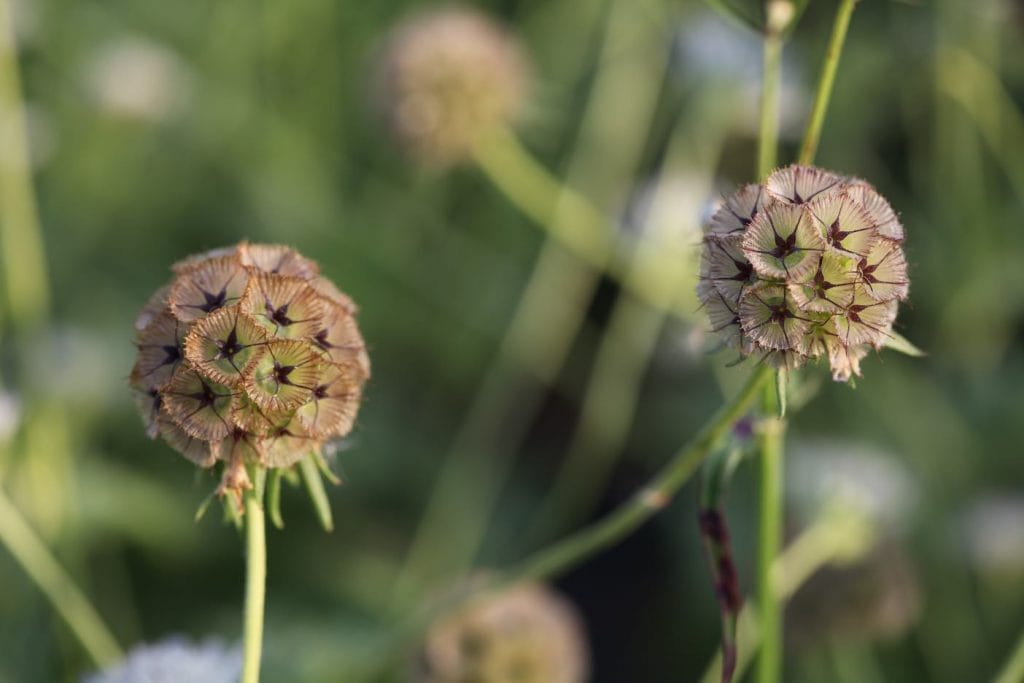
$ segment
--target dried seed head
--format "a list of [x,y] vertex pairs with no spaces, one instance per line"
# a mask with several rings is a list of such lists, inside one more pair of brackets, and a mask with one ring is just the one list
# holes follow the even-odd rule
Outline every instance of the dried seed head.
[[538,584],[526,584],[471,602],[468,607],[433,624],[428,631],[422,652],[422,670],[418,679],[424,683],[446,683],[454,681],[520,681],[524,683],[581,683],[587,678],[588,654],[581,620],[572,605],[546,587]]
[[809,358],[828,357],[834,379],[841,382],[860,374],[860,362],[871,348],[880,349],[890,336],[899,301],[908,297],[907,263],[902,249],[903,229],[892,207],[867,182],[807,166],[790,166],[775,171],[762,185],[746,185],[726,200],[705,227],[698,296],[708,314],[712,330],[720,335],[725,345],[777,367],[798,368]]
[[394,135],[419,160],[429,166],[444,167],[465,159],[479,139],[493,128],[512,122],[521,108],[525,97],[527,67],[525,57],[518,42],[502,27],[483,14],[467,7],[454,7],[420,13],[398,25],[389,37],[379,66],[377,84],[379,105]]
[[136,320],[138,357],[129,379],[150,438],[159,436],[200,468],[224,464],[220,492],[236,500],[250,484],[249,468],[290,467],[309,454],[320,453],[327,440],[343,437],[352,429],[370,368],[365,346],[354,318],[356,308],[350,299],[319,273],[317,264],[284,245],[242,244],[187,258],[173,265],[174,279],[151,297]]

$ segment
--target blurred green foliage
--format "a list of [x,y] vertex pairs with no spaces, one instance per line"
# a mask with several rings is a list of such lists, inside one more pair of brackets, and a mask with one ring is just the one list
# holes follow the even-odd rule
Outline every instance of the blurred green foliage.
[[[168,279],[168,264],[188,254],[245,239],[294,244],[357,301],[374,368],[357,429],[337,458],[346,483],[330,492],[337,528],[325,535],[301,491],[283,492],[284,531],[270,530],[266,681],[402,680],[410,654],[389,649],[389,623],[415,607],[391,595],[440,468],[499,350],[544,235],[471,164],[443,174],[416,169],[389,140],[371,101],[374,57],[388,28],[419,3],[400,0],[361,3],[18,0],[20,60],[54,312],[41,327],[18,327],[0,311],[2,386],[22,403],[22,421],[0,445],[0,481],[55,550],[126,646],[174,633],[232,638],[239,632],[243,566],[238,535],[213,514],[194,525],[191,514],[216,482],[143,433],[125,383],[133,358],[132,319],[151,291]],[[829,383],[793,420],[788,438],[865,442],[890,454],[911,474],[919,501],[900,539],[922,596],[920,618],[897,638],[863,635],[795,641],[787,654],[787,681],[975,681],[994,675],[1024,622],[1024,557],[994,570],[971,553],[964,513],[991,494],[1021,494],[1024,475],[1024,55],[1024,13],[1008,0],[944,1],[916,4],[866,0],[857,7],[818,156],[820,165],[870,179],[902,214],[913,287],[897,328],[929,354],[918,360],[889,352],[868,359],[859,389]],[[519,133],[540,161],[632,235],[657,220],[668,222],[669,241],[692,243],[706,202],[753,176],[759,51],[756,36],[726,23],[695,0],[496,0],[478,4],[513,27],[533,60],[532,99]],[[693,486],[636,536],[558,581],[587,621],[596,682],[696,680],[717,647],[717,611],[700,550]],[[477,565],[510,563],[539,543],[524,531],[552,482],[577,422],[602,340],[627,296],[603,279],[579,298],[582,326],[549,384],[513,362],[502,377],[500,407],[478,449],[460,490],[472,498],[476,477],[515,459],[499,486]],[[709,415],[742,374],[699,352],[700,313],[659,322],[642,304],[630,301],[634,322],[619,327],[620,375],[603,385],[612,418],[627,414],[622,440],[605,448],[602,417],[580,448],[612,453],[612,475],[597,488],[603,510],[629,496]],[[0,551],[0,683],[72,681],[91,668],[82,651],[9,555]],[[782,160],[795,154],[835,4],[814,0],[784,52]],[[729,504],[743,589],[752,589],[753,468],[743,467]],[[1001,533],[1021,535],[1023,518]],[[568,268],[589,271],[563,253]]]

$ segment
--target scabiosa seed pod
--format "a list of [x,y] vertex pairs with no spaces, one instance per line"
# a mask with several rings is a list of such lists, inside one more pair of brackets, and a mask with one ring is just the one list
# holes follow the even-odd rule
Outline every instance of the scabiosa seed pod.
[[744,186],[728,198],[705,226],[700,277],[697,292],[713,327],[725,345],[738,350],[742,356],[752,355],[776,367],[796,368],[813,358],[827,358],[835,381],[848,381],[852,375],[860,376],[860,362],[872,348],[880,349],[891,336],[899,302],[908,296],[907,263],[902,249],[903,227],[889,203],[867,182],[813,167],[794,165],[777,170],[763,183]]
[[464,608],[435,622],[429,629],[423,646],[421,670],[416,679],[424,683],[455,683],[465,681],[492,683],[515,681],[523,683],[580,683],[587,679],[589,657],[581,619],[573,606],[562,597],[540,584],[524,584],[499,593],[475,599]]
[[288,468],[312,453],[318,457],[327,441],[344,437],[352,429],[370,367],[364,343],[355,322],[353,302],[320,273],[317,264],[285,246],[243,243],[190,257],[173,265],[174,279],[151,296],[136,320],[138,356],[130,378],[150,438],[159,436],[199,467],[224,466],[219,492],[238,501],[243,490],[251,487],[249,468]]
[[445,167],[467,158],[477,141],[490,130],[514,121],[525,99],[527,66],[525,56],[518,42],[501,26],[479,11],[466,7],[450,7],[416,14],[398,25],[389,36],[379,64],[376,84],[378,105],[394,136],[417,159],[428,166]]

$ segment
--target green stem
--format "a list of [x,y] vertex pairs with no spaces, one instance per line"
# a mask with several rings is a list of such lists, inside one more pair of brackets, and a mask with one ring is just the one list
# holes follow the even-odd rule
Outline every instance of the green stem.
[[0,0],[0,128],[0,149],[3,157],[0,161],[0,251],[11,318],[15,324],[28,327],[46,318],[50,297],[38,210],[32,187],[30,157],[27,140],[27,125],[17,60],[16,40],[13,23],[13,13],[10,0]]
[[763,43],[763,80],[760,113],[759,138],[757,161],[757,176],[761,180],[767,177],[777,164],[778,141],[779,95],[781,76],[781,61],[783,38],[781,31],[772,30],[765,33]]
[[104,669],[122,658],[123,654],[117,642],[95,609],[75,583],[71,577],[57,561],[8,497],[0,491],[0,540],[48,599],[53,607],[69,626],[95,664]]
[[259,484],[245,494],[246,564],[246,580],[243,637],[243,666],[241,683],[258,683],[262,648],[266,574],[266,556],[265,523],[261,497],[263,487]]
[[1020,683],[1024,682],[1024,634],[1022,634],[1009,658],[998,675],[993,679],[994,683]]
[[834,87],[834,83],[841,54],[845,41],[853,11],[858,0],[841,0],[833,26],[824,61],[811,114],[807,126],[798,160],[800,164],[811,164],[815,156],[828,107]]
[[765,415],[759,436],[761,456],[757,577],[757,601],[763,639],[758,665],[757,680],[761,683],[776,683],[781,680],[782,668],[782,611],[778,593],[773,586],[772,570],[781,549],[783,516],[783,442],[785,422],[776,416],[778,408],[775,386],[767,386],[762,403]]
[[506,583],[548,578],[566,571],[601,551],[616,544],[666,506],[676,492],[686,483],[709,452],[743,415],[765,386],[773,389],[768,381],[773,370],[765,365],[757,368],[737,395],[719,410],[694,438],[671,459],[648,485],[641,490],[629,501],[598,522],[531,556],[507,573]]

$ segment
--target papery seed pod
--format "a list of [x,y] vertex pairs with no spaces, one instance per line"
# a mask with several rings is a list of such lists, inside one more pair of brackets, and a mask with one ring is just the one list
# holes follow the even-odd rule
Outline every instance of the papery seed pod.
[[455,683],[465,681],[484,683],[502,683],[513,680],[523,683],[581,683],[587,679],[589,658],[582,622],[574,607],[563,598],[541,584],[524,584],[475,601],[465,608],[430,625],[421,653],[420,670],[415,680],[425,683]]
[[395,137],[420,161],[428,166],[443,167],[466,159],[479,139],[492,129],[513,122],[522,107],[526,88],[526,60],[519,44],[504,28],[479,11],[466,7],[451,7],[417,14],[397,26],[389,36],[379,64],[376,84],[378,105]]
[[860,376],[860,362],[870,349],[880,349],[891,336],[899,302],[907,297],[909,289],[906,260],[902,248],[903,228],[891,206],[865,181],[806,166],[790,166],[776,171],[761,185],[746,185],[726,200],[705,226],[698,295],[713,328],[725,345],[777,367],[798,368],[810,358],[827,357],[837,382]]
[[321,453],[327,440],[343,437],[352,429],[370,368],[365,346],[355,321],[355,304],[320,273],[318,265],[286,246],[243,243],[189,257],[173,265],[174,279],[150,298],[136,321],[138,355],[130,380],[150,438],[160,437],[201,468],[224,464],[219,492],[238,500],[242,491],[251,486],[250,468],[289,468],[304,457]]

